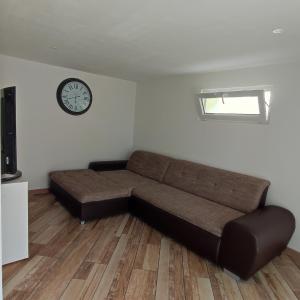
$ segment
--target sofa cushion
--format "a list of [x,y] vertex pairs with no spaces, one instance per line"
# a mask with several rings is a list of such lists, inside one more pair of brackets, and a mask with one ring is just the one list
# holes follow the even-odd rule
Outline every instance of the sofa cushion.
[[162,155],[144,151],[134,151],[129,160],[127,165],[127,169],[133,172],[141,175],[161,182],[170,163],[171,158]]
[[130,195],[130,191],[128,188],[121,186],[92,170],[72,170],[68,171],[55,171],[50,173],[50,178],[68,193],[81,203],[85,203],[89,202],[106,200],[118,198],[129,197]]
[[243,215],[241,212],[205,199],[194,195],[163,184],[155,183],[157,184],[149,184],[138,187],[133,190],[133,195],[147,202],[176,216],[185,220],[190,223],[215,235],[221,237],[223,229],[226,223]]
[[113,171],[103,171],[98,173],[100,174],[111,181],[112,181],[116,183],[120,186],[121,186],[125,187],[131,191],[134,188],[141,185],[154,183],[157,182],[153,180],[143,176],[139,175],[128,170],[117,170]]
[[255,210],[259,205],[262,196],[265,190],[270,184],[268,181],[254,177],[228,171],[207,166],[191,162],[180,160],[172,160],[163,180],[164,183],[185,191],[208,199],[218,203],[246,213]]

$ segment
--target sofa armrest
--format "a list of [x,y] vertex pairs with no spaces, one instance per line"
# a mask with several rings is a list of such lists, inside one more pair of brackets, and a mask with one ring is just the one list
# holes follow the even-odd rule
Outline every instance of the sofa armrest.
[[90,162],[89,165],[89,169],[91,169],[95,171],[106,171],[119,170],[126,169],[126,166],[128,161],[126,160],[118,160],[116,161],[106,161]]
[[224,228],[221,240],[218,263],[223,267],[243,279],[247,279],[272,259],[281,253],[286,247],[295,229],[295,219],[292,213],[286,209],[276,206],[266,206],[226,224]]

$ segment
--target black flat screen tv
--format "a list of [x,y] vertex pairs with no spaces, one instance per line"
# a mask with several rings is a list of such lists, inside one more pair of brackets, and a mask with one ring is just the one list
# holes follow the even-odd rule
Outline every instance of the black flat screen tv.
[[21,172],[17,170],[17,158],[16,135],[16,87],[8,87],[0,90],[1,100],[1,181],[13,180],[14,179],[21,176]]

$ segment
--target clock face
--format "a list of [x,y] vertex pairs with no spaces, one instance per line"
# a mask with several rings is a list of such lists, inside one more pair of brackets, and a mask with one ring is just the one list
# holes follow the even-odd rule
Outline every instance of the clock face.
[[57,90],[57,100],[61,108],[68,113],[75,115],[79,115],[84,113],[90,108],[92,101],[92,94],[90,89],[87,84],[80,80],[75,78],[70,78],[63,81],[59,86]]

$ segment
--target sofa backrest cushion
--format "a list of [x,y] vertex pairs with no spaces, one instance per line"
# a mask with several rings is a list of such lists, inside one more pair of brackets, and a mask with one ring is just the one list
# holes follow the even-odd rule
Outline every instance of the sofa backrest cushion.
[[215,168],[195,163],[181,160],[172,160],[163,180],[164,183],[177,188],[205,198],[218,203],[246,213],[250,212],[258,208],[264,192],[270,183],[263,179]]
[[135,151],[131,156],[127,164],[127,169],[133,172],[141,175],[155,180],[161,182],[167,170],[172,159],[166,156],[150,152],[144,151]]

